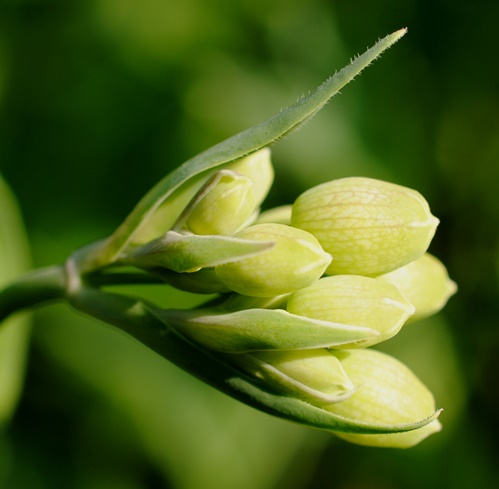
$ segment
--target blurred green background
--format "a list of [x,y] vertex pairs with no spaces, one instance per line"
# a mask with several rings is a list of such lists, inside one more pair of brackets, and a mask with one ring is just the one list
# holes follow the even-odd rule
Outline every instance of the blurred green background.
[[[290,202],[307,187],[332,178],[359,175],[382,178],[420,190],[442,222],[430,250],[445,263],[460,290],[438,317],[410,326],[384,347],[409,365],[434,392],[445,430],[408,451],[351,446],[329,435],[266,416],[206,387],[123,335],[57,305],[35,312],[23,395],[11,423],[0,434],[0,487],[8,489],[301,489],[498,488],[499,426],[499,323],[497,319],[499,263],[499,73],[497,66],[499,3],[488,0],[463,1],[431,0],[335,0],[0,0],[0,171],[18,197],[31,244],[34,267],[62,262],[73,249],[110,233],[145,191],[170,170],[203,149],[270,116],[316,86],[383,35],[407,25],[409,34],[342,92],[310,124],[272,148],[277,177],[267,207]],[[167,304],[195,304],[199,297],[181,298],[171,290],[151,290]]]

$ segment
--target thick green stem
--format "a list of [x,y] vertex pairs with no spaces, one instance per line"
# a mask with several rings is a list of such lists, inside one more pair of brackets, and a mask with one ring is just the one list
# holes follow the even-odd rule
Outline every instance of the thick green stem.
[[61,266],[52,266],[47,268],[37,269],[22,276],[0,291],[0,323],[10,315],[17,311],[35,306],[50,301],[61,299],[65,297],[67,282],[65,269]]
[[[53,266],[32,271],[20,277],[0,291],[0,323],[9,316],[17,311],[39,305],[56,300],[67,300],[69,295],[76,295],[81,287],[81,278],[74,261],[70,260],[68,266]],[[143,272],[114,271],[105,269],[98,272],[85,276],[84,283],[91,287],[97,287],[119,285],[145,285],[162,284],[166,283],[157,276]]]

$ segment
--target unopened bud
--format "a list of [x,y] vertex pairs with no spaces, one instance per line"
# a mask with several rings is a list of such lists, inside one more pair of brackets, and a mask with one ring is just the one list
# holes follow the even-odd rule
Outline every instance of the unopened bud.
[[254,185],[253,188],[256,206],[259,206],[265,199],[272,185],[274,178],[274,172],[270,157],[270,148],[264,148],[224,166],[226,169],[235,171],[244,175],[252,180]]
[[315,405],[325,405],[341,401],[353,394],[355,387],[345,372],[340,362],[330,351],[323,349],[315,350],[293,351],[271,351],[261,352],[235,357],[238,364],[255,377],[262,379],[265,383],[285,395],[291,395],[310,402]]
[[[432,394],[408,367],[389,355],[369,349],[362,350],[345,350],[332,352],[340,361],[347,375],[358,389],[352,396],[342,402],[326,406],[325,409],[346,418],[368,423],[387,424],[399,424],[412,423],[432,416],[435,412],[435,402]],[[441,425],[437,419],[421,428],[405,432],[389,434],[371,434],[335,433],[342,438],[357,444],[380,447],[408,448],[415,445],[431,434],[440,431]]]
[[184,223],[182,215],[193,198],[216,172],[224,169],[233,171],[248,177],[253,183],[255,207],[258,207],[265,198],[273,182],[274,173],[270,158],[270,152],[269,148],[264,148],[247,156],[205,171],[195,175],[188,179],[172,192],[168,196],[140,226],[136,231],[133,238],[133,244],[144,244],[159,238],[172,228],[179,230],[179,219]]
[[457,291],[457,284],[449,278],[446,268],[439,260],[430,254],[426,253],[420,258],[406,265],[387,274],[379,276],[378,279],[391,283],[404,293],[404,294],[415,307],[415,313],[407,322],[413,322],[432,315],[441,310],[445,305],[450,297]]
[[372,278],[353,275],[338,275],[322,278],[310,286],[294,292],[288,299],[287,310],[293,314],[309,317],[314,319],[336,323],[368,327],[379,332],[379,336],[369,338],[353,344],[343,345],[342,348],[363,348],[386,340],[396,334],[414,311],[414,307],[400,291],[394,285]]
[[383,274],[400,267],[418,258],[426,251],[433,236],[439,221],[431,214],[426,200],[415,190],[378,180],[366,178],[346,178],[328,182],[310,189],[299,196],[293,206],[292,225],[310,232],[318,239],[324,249],[332,255],[334,260],[327,270],[327,274],[354,274],[372,276]]
[[285,205],[269,209],[260,213],[256,221],[256,224],[267,223],[277,223],[287,225],[291,225],[291,221],[292,205]]
[[230,289],[244,295],[260,297],[275,296],[288,293],[307,286],[316,281],[324,272],[331,260],[331,256],[322,249],[317,239],[310,234],[302,230],[279,224],[259,224],[247,228],[235,235],[238,239],[260,241],[270,241],[275,242],[275,246],[258,256],[249,257],[241,260],[216,267],[216,272],[221,281]]
[[222,170],[215,174],[213,178],[200,191],[194,199],[191,207],[188,212],[186,223],[187,227],[194,233],[200,235],[232,235],[247,223],[255,209],[255,199],[253,189],[253,183],[251,179],[234,171]]

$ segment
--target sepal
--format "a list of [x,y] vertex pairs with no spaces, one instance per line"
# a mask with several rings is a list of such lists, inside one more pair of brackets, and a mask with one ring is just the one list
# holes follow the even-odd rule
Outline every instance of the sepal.
[[164,268],[177,272],[195,272],[203,268],[221,265],[248,258],[271,249],[275,243],[269,240],[265,241],[257,241],[225,236],[204,236],[179,234],[175,231],[171,231],[161,238],[129,251],[120,258],[121,263],[135,266],[146,269]]
[[278,350],[307,349],[330,347],[367,340],[379,335],[376,331],[368,328],[328,322],[291,314],[281,309],[248,309],[230,313],[221,313],[216,309],[181,310],[177,309],[155,309],[154,313],[162,321],[174,327],[179,333],[212,350],[228,353],[242,353],[252,351],[277,349]]

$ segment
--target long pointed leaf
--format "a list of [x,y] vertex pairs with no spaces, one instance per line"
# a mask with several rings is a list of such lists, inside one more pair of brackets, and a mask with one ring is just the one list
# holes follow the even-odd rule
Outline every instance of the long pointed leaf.
[[380,40],[370,49],[352,60],[350,64],[328,79],[313,92],[304,97],[264,122],[233,136],[197,155],[168,175],[147,193],[112,236],[90,255],[85,258],[86,268],[91,269],[110,262],[117,258],[124,247],[128,244],[139,227],[161,204],[165,199],[190,178],[203,172],[251,153],[270,144],[288,134],[314,115],[344,86],[348,83],[384,51],[397,41],[406,33],[406,29],[401,29]]
[[378,336],[378,332],[369,328],[321,321],[302,316],[292,314],[282,309],[248,309],[231,313],[219,314],[215,311],[197,310],[153,310],[155,315],[167,324],[173,325],[180,333],[213,350],[228,353],[239,353],[260,350],[276,349],[282,350],[309,349],[331,347],[363,340]]
[[120,261],[124,263],[133,265],[143,268],[151,268],[162,267],[177,272],[194,272],[203,268],[212,267],[240,260],[263,252],[273,247],[276,243],[272,241],[258,241],[241,239],[229,236],[213,235],[184,235],[171,231],[163,237],[139,248]]
[[[31,319],[29,315],[23,314],[8,318],[0,327],[0,427],[9,420],[17,404],[21,391],[24,378],[24,364],[25,364]],[[29,260],[29,249],[22,222],[13,194],[0,176],[0,289],[27,268]]]

